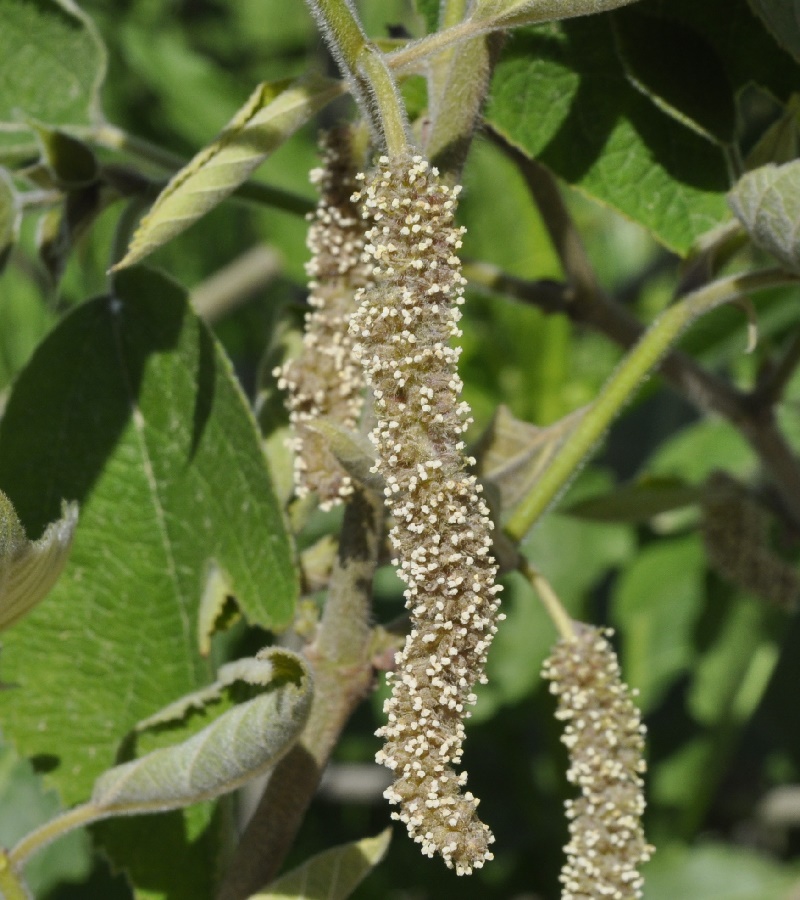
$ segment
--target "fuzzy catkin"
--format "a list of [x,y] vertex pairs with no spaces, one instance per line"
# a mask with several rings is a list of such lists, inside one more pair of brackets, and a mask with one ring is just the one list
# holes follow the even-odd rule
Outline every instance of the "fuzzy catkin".
[[457,255],[463,232],[453,221],[459,188],[448,187],[421,156],[393,160],[383,157],[358,196],[370,225],[365,253],[371,264],[371,285],[360,292],[360,306],[350,321],[357,357],[361,360],[373,392],[377,424],[370,436],[377,450],[376,470],[384,477],[386,501],[394,521],[390,535],[413,624],[389,681],[393,692],[384,707],[388,722],[376,733],[386,740],[376,759],[394,771],[397,780],[384,796],[400,808],[392,817],[403,821],[426,855],[437,853],[459,874],[467,874],[493,857],[488,848],[495,838],[476,815],[477,799],[463,789],[467,773],[454,771],[461,761],[465,719],[474,700],[473,686],[484,679],[483,671],[488,648],[496,629],[499,587],[494,584],[496,565],[491,553],[491,523],[476,480],[465,468],[475,461],[464,456],[462,435],[470,423],[468,406],[458,399],[463,385],[457,373],[458,350],[449,344],[458,335],[464,281]]
[[311,171],[310,178],[321,193],[315,212],[311,214],[307,243],[312,256],[306,267],[309,281],[311,311],[307,315],[301,355],[275,370],[279,387],[287,391],[286,402],[293,431],[290,446],[295,451],[294,464],[295,490],[299,497],[316,491],[322,509],[328,509],[353,492],[352,480],[333,455],[324,436],[311,427],[316,419],[325,418],[347,429],[356,429],[363,403],[364,378],[361,368],[352,355],[352,339],[348,330],[349,319],[355,308],[355,291],[367,283],[368,266],[362,260],[365,238],[365,225],[352,196],[357,187],[357,169],[350,128],[342,127],[324,133],[321,139],[322,166]]
[[581,797],[565,802],[571,838],[565,849],[568,858],[561,872],[562,900],[633,900],[642,896],[643,880],[637,868],[649,859],[654,849],[645,840],[641,819],[645,806],[642,776],[646,767],[644,759],[644,726],[626,685],[622,681],[616,655],[608,639],[613,632],[577,623],[575,640],[560,640],[543,666],[543,677],[551,682],[550,690],[558,699],[557,719],[567,722],[562,739],[569,752],[570,766],[566,778],[581,789]]

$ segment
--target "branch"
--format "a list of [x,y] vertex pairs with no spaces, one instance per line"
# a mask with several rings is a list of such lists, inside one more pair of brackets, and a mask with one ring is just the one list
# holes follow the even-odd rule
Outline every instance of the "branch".
[[315,643],[307,648],[306,655],[314,668],[315,692],[309,720],[301,737],[273,771],[257,808],[240,841],[216,900],[244,900],[273,880],[294,840],[330,755],[348,719],[371,685],[370,641],[371,588],[380,548],[383,513],[382,499],[358,491],[346,507],[338,560],[333,572],[329,594]]

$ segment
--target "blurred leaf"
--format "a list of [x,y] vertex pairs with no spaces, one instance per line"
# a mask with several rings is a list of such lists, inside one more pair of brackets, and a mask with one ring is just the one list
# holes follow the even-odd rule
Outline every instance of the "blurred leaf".
[[56,183],[63,188],[68,189],[87,186],[96,180],[99,171],[98,162],[92,149],[84,143],[57,129],[49,129],[42,126],[34,125],[42,148],[44,160],[55,177]]
[[644,900],[673,900],[684,897],[693,900],[790,900],[794,897],[800,875],[794,866],[790,867],[741,845],[732,846],[715,843],[703,843],[696,847],[670,846],[659,849],[650,862],[642,868],[645,879]]
[[684,255],[697,237],[726,217],[724,194],[728,179],[722,151],[666,114],[630,83],[618,56],[611,17],[602,16],[525,29],[512,35],[496,70],[486,116],[491,126],[510,142],[583,191],[637,221],[669,248]]
[[105,74],[106,58],[104,47],[91,21],[71,0],[0,0],[0,85],[0,127],[0,153],[8,147],[29,145],[31,138],[29,122],[33,120],[50,125],[64,125],[84,123],[99,118],[99,89]]
[[704,607],[704,555],[696,535],[678,539],[663,540],[645,547],[619,577],[613,595],[613,620],[623,636],[623,665],[625,680],[640,692],[638,704],[645,713],[657,706],[672,682],[694,662],[695,652],[693,640],[695,625]]
[[423,18],[425,22],[427,32],[434,32],[438,29],[439,13],[441,4],[441,0],[414,0],[415,6],[419,13]]
[[[30,762],[20,758],[8,746],[0,746],[0,847],[12,847],[22,838],[57,815],[61,810],[56,792],[44,790],[41,777],[34,772]],[[25,865],[25,877],[35,897],[43,897],[61,881],[79,880],[86,876],[91,866],[91,849],[88,834],[84,831],[73,831],[33,856]]]
[[677,478],[648,477],[619,487],[610,493],[583,500],[571,506],[561,509],[562,513],[584,519],[596,521],[642,523],[647,522],[659,514],[697,503],[703,495],[701,491],[686,484]]
[[731,207],[757,245],[771,253],[788,269],[800,273],[800,238],[797,233],[796,224],[800,215],[800,159],[781,165],[769,164],[746,174],[739,180],[728,196]]
[[86,797],[96,776],[113,762],[118,740],[139,720],[209,680],[208,663],[198,655],[198,609],[208,560],[215,559],[229,575],[247,620],[267,628],[289,623],[297,588],[282,517],[273,497],[255,424],[227,361],[176,285],[158,274],[136,269],[117,278],[115,297],[97,299],[79,307],[52,332],[19,378],[0,426],[0,478],[9,485],[21,520],[33,533],[53,517],[63,495],[81,501],[81,520],[70,561],[50,600],[10,631],[4,642],[3,670],[25,689],[0,694],[0,714],[23,753],[55,755],[57,763],[50,776],[69,804]]
[[17,202],[17,197],[9,175],[5,169],[0,168],[0,273],[1,275],[11,251],[17,239],[21,217]]
[[78,508],[76,503],[63,503],[61,519],[48,524],[41,538],[35,541],[28,540],[11,502],[0,489],[0,630],[8,628],[44,599],[53,587],[63,570],[69,555],[78,518]]
[[177,235],[227,197],[253,173],[268,155],[316,112],[342,92],[342,85],[336,81],[309,76],[294,82],[280,82],[260,85],[217,139],[201,152],[174,176],[140,224],[132,240],[126,256],[115,268],[119,269],[134,264]]
[[800,62],[800,3],[796,0],[748,0],[752,8],[762,20],[777,42],[792,54],[796,60]]
[[251,896],[251,900],[346,900],[375,866],[379,864],[385,855],[391,839],[391,829],[386,829],[377,836],[342,845],[320,853],[276,880],[266,889]]
[[[702,35],[683,24],[650,15],[643,15],[635,8],[621,12],[613,17],[614,30],[622,63],[632,84],[648,96],[660,109],[713,142],[728,143],[733,142],[736,126],[736,113],[732,89],[722,64],[714,49]],[[675,65],[675,58],[681,59],[680,67]]]
[[304,424],[309,430],[322,436],[336,460],[355,482],[372,489],[383,490],[384,484],[382,476],[370,470],[375,466],[376,454],[374,446],[365,436],[348,430],[332,419],[323,417]]
[[100,810],[120,814],[161,811],[198,802],[232,790],[271,767],[290,747],[304,726],[310,707],[313,691],[310,671],[300,656],[281,649],[263,651],[254,659],[231,664],[219,684],[182,701],[171,709],[150,720],[150,725],[185,716],[188,706],[216,701],[221,688],[234,680],[234,674],[249,683],[269,687],[260,696],[229,709],[201,731],[182,743],[156,750],[136,760],[117,766],[100,776],[93,787],[91,803]]
[[769,163],[782,164],[791,162],[800,156],[800,94],[793,94],[780,118],[765,131],[748,155],[746,161],[746,169],[756,169]]
[[714,470],[721,469],[736,475],[745,476],[755,470],[755,460],[753,452],[739,432],[726,422],[706,419],[687,426],[662,442],[647,462],[645,468],[650,476],[672,476],[693,484],[705,481]]
[[496,28],[512,28],[576,16],[586,16],[611,10],[635,1],[633,0],[565,0],[555,5],[549,0],[477,0],[470,18],[478,25],[485,23]]

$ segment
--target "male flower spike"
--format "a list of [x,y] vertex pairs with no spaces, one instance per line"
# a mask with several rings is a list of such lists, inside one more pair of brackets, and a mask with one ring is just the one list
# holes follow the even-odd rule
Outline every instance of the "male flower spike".
[[476,816],[477,799],[463,789],[467,773],[454,771],[461,761],[465,719],[474,700],[473,686],[482,680],[487,651],[496,629],[499,587],[494,584],[496,565],[490,553],[492,524],[475,478],[465,468],[475,461],[464,456],[462,435],[470,422],[468,405],[458,400],[463,386],[457,372],[458,350],[449,344],[458,335],[464,281],[457,255],[463,232],[453,221],[459,188],[447,187],[423,158],[414,156],[391,160],[383,156],[357,197],[370,224],[365,252],[372,264],[371,281],[360,293],[360,306],[350,321],[355,353],[363,365],[373,393],[377,424],[370,436],[377,449],[376,469],[384,477],[386,501],[394,521],[390,536],[412,617],[412,629],[389,677],[394,692],[385,705],[387,723],[377,732],[386,742],[377,759],[395,772],[396,780],[385,796],[400,809],[392,815],[403,822],[428,857],[436,852],[459,874],[468,874],[491,858],[492,833]]

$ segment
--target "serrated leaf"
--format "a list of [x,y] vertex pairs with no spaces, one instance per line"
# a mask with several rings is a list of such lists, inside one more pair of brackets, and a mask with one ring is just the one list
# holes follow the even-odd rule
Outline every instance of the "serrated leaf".
[[723,151],[664,113],[651,100],[630,83],[618,56],[609,15],[523,29],[511,35],[495,74],[485,115],[492,127],[516,147],[540,161],[567,182],[645,226],[658,241],[684,255],[697,237],[727,217],[724,196],[728,181]]
[[391,829],[386,829],[377,836],[341,845],[316,855],[295,869],[277,879],[266,889],[251,896],[249,900],[316,900],[321,897],[327,900],[346,900],[374,867],[380,863],[387,851],[391,838]]
[[105,74],[106,58],[104,47],[91,21],[71,0],[0,0],[0,85],[0,148],[7,151],[10,147],[28,147],[31,143],[31,121],[54,125],[80,124],[99,118],[99,89]]
[[17,239],[20,224],[21,216],[17,201],[16,193],[10,178],[6,170],[0,168],[0,273],[2,273],[4,266]]
[[0,489],[0,631],[12,625],[46,597],[63,571],[69,555],[78,518],[78,508],[76,503],[63,504],[61,518],[47,526],[41,538],[33,542],[26,538],[24,530],[8,497]]
[[243,107],[213,143],[202,151],[173,177],[142,221],[134,235],[125,257],[117,264],[116,269],[131,266],[183,231],[236,190],[275,149],[316,112],[341,93],[343,88],[340,82],[313,76],[308,76],[293,82],[284,81],[259,85]]
[[[141,758],[115,767],[97,778],[90,803],[105,813],[122,814],[161,811],[191,804],[227,793],[273,766],[290,747],[304,726],[314,692],[310,671],[302,658],[285,650],[266,650],[256,658],[261,666],[242,660],[234,675],[252,684],[271,685],[264,693],[227,711],[206,728],[180,744],[155,750]],[[209,690],[198,702],[209,703],[215,691]],[[186,709],[161,716],[156,721],[166,721],[169,715],[183,714]],[[229,672],[229,683],[235,677]]]
[[702,490],[686,484],[678,478],[646,478],[639,481],[620,486],[610,493],[586,499],[562,509],[562,513],[579,518],[602,522],[619,522],[644,523],[663,513],[682,508],[688,505],[698,503],[702,496]]
[[764,23],[777,42],[794,56],[795,60],[800,61],[800,3],[796,0],[748,0],[751,7]]
[[783,165],[769,164],[746,174],[737,183],[728,196],[730,206],[756,244],[774,255],[789,271],[800,272],[800,233],[797,228],[800,217],[800,159]]
[[585,413],[585,409],[579,409],[551,425],[543,428],[516,419],[506,406],[501,405],[474,452],[478,460],[478,470],[482,479],[498,489],[504,517],[530,490],[577,426]]
[[4,672],[24,689],[0,695],[0,714],[10,736],[26,754],[52,754],[58,761],[50,776],[69,804],[86,797],[96,776],[113,762],[118,740],[146,715],[209,681],[208,663],[200,657],[197,645],[198,608],[208,559],[216,559],[230,576],[239,606],[250,621],[274,629],[290,622],[297,588],[287,536],[270,484],[255,424],[225,356],[189,306],[183,290],[163,276],[143,269],[118,276],[115,297],[95,299],[73,311],[45,340],[18,379],[0,426],[0,479],[14,487],[13,500],[22,521],[32,533],[52,518],[62,495],[80,500],[82,512],[70,563],[50,599],[9,632],[4,642]]

